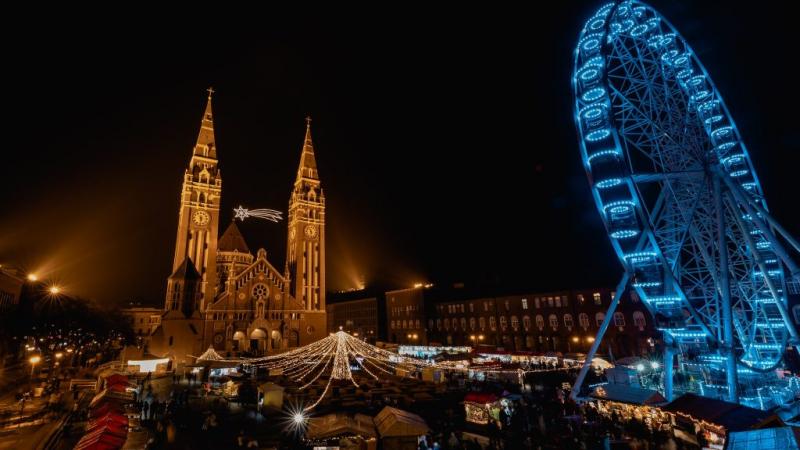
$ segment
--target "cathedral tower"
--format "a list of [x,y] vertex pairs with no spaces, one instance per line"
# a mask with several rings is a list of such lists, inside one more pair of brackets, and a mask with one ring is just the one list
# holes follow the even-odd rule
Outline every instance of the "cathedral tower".
[[311,135],[311,118],[306,118],[306,132],[296,179],[289,203],[288,220],[287,269],[290,280],[290,293],[305,306],[305,310],[325,312],[325,199],[320,184]]
[[[222,180],[218,165],[213,124],[212,107],[212,99],[213,89],[209,88],[207,103],[196,144],[188,167],[185,172],[181,194],[179,216],[173,269],[173,273],[178,272],[184,264],[185,260],[189,259],[199,275],[200,281],[199,288],[202,300],[198,306],[201,311],[214,299],[216,287],[216,257]],[[171,300],[169,291],[166,298],[168,306]]]

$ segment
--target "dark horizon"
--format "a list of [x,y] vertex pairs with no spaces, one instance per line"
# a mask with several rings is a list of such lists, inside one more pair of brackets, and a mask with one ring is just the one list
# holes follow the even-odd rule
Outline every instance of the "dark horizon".
[[[312,131],[327,208],[329,290],[353,288],[362,274],[368,285],[404,287],[416,282],[458,281],[550,290],[616,286],[621,271],[591,197],[578,152],[570,86],[572,52],[582,24],[602,2],[585,2],[579,6],[554,4],[537,17],[515,10],[412,11],[372,12],[379,20],[363,21],[337,10],[342,18],[317,14],[259,17],[260,23],[232,23],[222,17],[212,33],[185,21],[113,23],[91,27],[42,23],[32,29],[30,41],[10,51],[7,136],[6,188],[0,192],[0,263],[19,265],[64,285],[70,293],[120,305],[133,301],[161,305],[172,262],[181,180],[195,143],[209,85],[214,87],[214,119],[223,185],[220,232],[224,231],[236,206],[285,210],[299,160],[307,113],[313,117]],[[773,214],[796,236],[800,234],[794,169],[800,165],[800,131],[785,106],[800,103],[790,63],[778,42],[793,42],[789,15],[722,1],[679,4],[661,1],[651,3],[680,30],[705,65],[745,139]],[[272,263],[282,269],[286,250],[286,222],[251,221],[238,223],[253,252],[264,246]]]

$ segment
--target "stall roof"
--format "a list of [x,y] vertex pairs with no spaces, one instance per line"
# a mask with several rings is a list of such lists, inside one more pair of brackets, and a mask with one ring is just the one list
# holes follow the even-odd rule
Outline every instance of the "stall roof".
[[492,403],[498,400],[498,398],[495,394],[491,393],[471,392],[466,394],[464,401],[468,402],[477,403],[483,404]]
[[351,434],[366,437],[376,437],[376,433],[375,426],[371,417],[360,414],[352,417],[344,413],[333,413],[320,417],[313,418],[309,419],[308,430],[305,435],[310,439],[325,439],[331,437]]
[[418,436],[426,434],[429,430],[429,428],[424,420],[418,415],[399,409],[386,406],[375,416],[374,421],[378,431],[381,437],[404,436]]
[[593,398],[631,404],[638,405],[660,405],[666,403],[666,399],[661,394],[656,391],[644,389],[622,384],[608,384],[597,387],[589,396]]
[[800,450],[800,437],[797,430],[790,427],[777,427],[754,430],[733,432],[728,435],[727,450],[749,450],[753,449],[764,450]]
[[737,404],[687,393],[662,408],[665,412],[680,413],[724,427],[727,431],[740,431],[759,428],[772,424],[783,425],[779,417],[773,413]]

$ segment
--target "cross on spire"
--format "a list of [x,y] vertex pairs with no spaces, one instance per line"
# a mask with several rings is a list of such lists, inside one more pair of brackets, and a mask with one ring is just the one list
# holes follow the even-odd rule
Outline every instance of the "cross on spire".
[[209,94],[208,97],[211,98],[211,97],[215,91],[213,88],[214,87],[209,87],[207,90]]
[[310,127],[312,120],[310,115],[307,115],[305,119],[307,127],[308,128]]

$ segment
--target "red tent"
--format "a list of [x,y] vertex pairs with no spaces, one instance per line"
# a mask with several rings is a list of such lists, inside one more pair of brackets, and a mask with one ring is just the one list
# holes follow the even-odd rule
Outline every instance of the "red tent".
[[107,401],[102,404],[96,408],[90,410],[89,415],[90,418],[95,419],[101,418],[111,412],[123,414],[125,411],[123,406],[116,402]]
[[465,396],[464,401],[469,402],[483,404],[488,404],[496,402],[498,398],[495,394],[489,393],[470,392]]
[[94,419],[89,422],[88,427],[90,428],[97,424],[103,424],[112,423],[124,426],[128,426],[128,419],[125,415],[115,412],[110,412],[100,417]]
[[74,447],[74,450],[118,450],[123,446],[126,440],[126,437],[121,437],[106,433],[93,433],[85,435]]
[[116,374],[112,374],[105,378],[107,385],[118,384],[129,384],[129,378],[126,376],[121,374],[115,373]]

